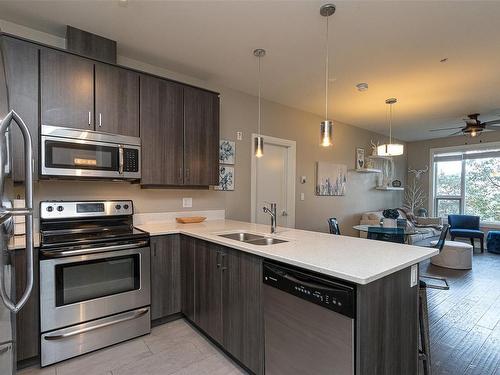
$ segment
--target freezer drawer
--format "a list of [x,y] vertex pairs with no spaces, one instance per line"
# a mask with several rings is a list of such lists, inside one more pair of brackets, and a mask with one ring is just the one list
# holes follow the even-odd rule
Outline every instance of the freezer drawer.
[[76,356],[86,353],[136,337],[150,333],[150,308],[146,307],[127,312],[58,330],[45,333],[41,335],[41,367],[45,366]]

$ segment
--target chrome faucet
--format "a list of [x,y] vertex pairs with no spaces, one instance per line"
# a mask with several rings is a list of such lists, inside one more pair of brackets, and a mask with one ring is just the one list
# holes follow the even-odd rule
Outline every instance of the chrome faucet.
[[277,205],[276,203],[266,202],[267,203],[270,205],[270,208],[269,208],[265,206],[263,207],[263,211],[271,216],[271,232],[273,235],[276,231],[276,223],[277,219],[276,212]]

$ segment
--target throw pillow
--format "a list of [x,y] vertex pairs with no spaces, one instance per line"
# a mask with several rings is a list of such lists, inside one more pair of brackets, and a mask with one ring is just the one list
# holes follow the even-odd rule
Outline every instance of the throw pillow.
[[385,218],[396,219],[399,217],[399,213],[397,209],[385,209],[383,212],[384,219]]

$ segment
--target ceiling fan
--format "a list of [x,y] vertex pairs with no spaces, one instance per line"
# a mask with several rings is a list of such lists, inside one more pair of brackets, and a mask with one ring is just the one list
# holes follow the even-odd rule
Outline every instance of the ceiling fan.
[[466,126],[461,126],[446,128],[441,128],[429,130],[432,132],[461,129],[449,135],[452,136],[461,134],[465,135],[469,135],[473,138],[485,130],[500,130],[500,119],[490,121],[482,122],[478,119],[480,114],[476,113],[474,114],[470,114],[467,119],[464,119]]

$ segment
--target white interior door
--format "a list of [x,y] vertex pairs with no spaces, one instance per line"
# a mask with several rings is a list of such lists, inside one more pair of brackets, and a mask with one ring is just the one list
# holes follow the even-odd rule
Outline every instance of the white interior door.
[[263,207],[267,205],[267,202],[272,202],[277,204],[277,226],[294,227],[295,223],[295,142],[268,137],[264,137],[264,156],[260,158],[254,158],[253,169],[252,173],[253,201],[252,210],[253,208],[252,220],[257,223],[264,224],[270,224],[270,216],[263,212]]

